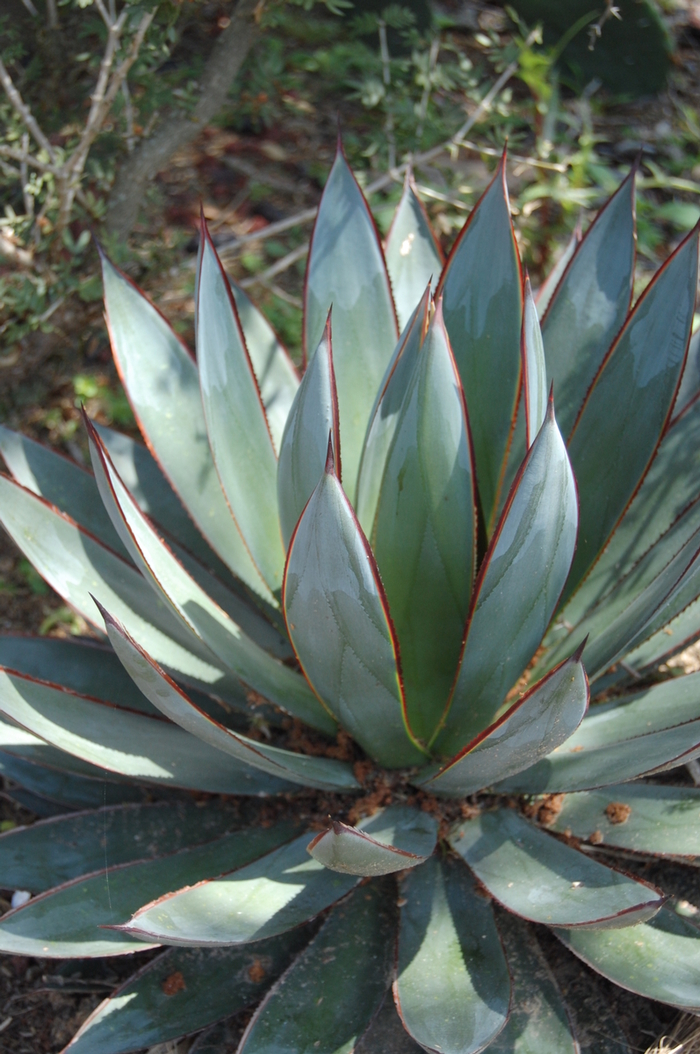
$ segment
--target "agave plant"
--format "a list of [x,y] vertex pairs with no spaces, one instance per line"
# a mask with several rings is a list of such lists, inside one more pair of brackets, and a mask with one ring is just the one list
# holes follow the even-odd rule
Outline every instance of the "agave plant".
[[[700,755],[700,673],[662,680],[648,674],[700,632],[699,370],[690,342],[698,269],[698,227],[685,238],[631,307],[635,263],[634,170],[581,237],[576,234],[535,300],[522,271],[507,196],[504,158],[445,261],[413,184],[407,181],[384,249],[362,193],[339,149],[323,195],[311,243],[306,284],[302,380],[262,314],[226,276],[205,228],[195,289],[197,363],[163,317],[129,279],[103,258],[106,314],[115,359],[146,445],[87,420],[93,472],[3,427],[0,444],[9,475],[0,477],[0,519],[37,570],[105,640],[0,637],[0,761],[15,797],[45,818],[0,837],[1,885],[33,896],[0,918],[1,952],[83,960],[167,946],[100,1005],[66,1047],[73,1054],[117,1054],[198,1032],[257,1003],[240,1042],[240,1054],[472,1052],[575,1054],[583,1027],[549,972],[537,937],[547,926],[570,951],[614,983],[653,1000],[700,1012],[700,936],[695,907],[643,879],[639,860],[700,857],[700,789],[654,776]],[[629,1049],[610,1021],[595,1051]],[[211,1030],[195,1041],[192,1051],[222,1050]]]

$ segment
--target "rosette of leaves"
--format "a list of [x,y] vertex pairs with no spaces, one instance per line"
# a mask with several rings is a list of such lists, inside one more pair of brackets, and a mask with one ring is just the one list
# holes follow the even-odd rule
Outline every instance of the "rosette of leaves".
[[[1,952],[86,960],[163,948],[95,1010],[66,1048],[74,1054],[116,1054],[199,1032],[251,1006],[240,1054],[369,1052],[578,1051],[586,1025],[555,984],[537,940],[544,927],[603,976],[649,999],[700,1011],[700,932],[690,907],[645,880],[630,859],[700,856],[700,790],[655,777],[700,755],[700,673],[657,682],[645,674],[700,633],[699,381],[690,339],[697,280],[698,228],[684,239],[631,307],[635,260],[634,171],[580,238],[574,238],[535,300],[518,258],[502,163],[445,261],[409,179],[383,248],[362,193],[339,149],[325,189],[311,243],[305,291],[304,366],[301,378],[263,316],[225,274],[205,230],[200,253],[196,295],[197,361],[132,281],[103,259],[106,309],[113,352],[146,445],[87,421],[93,472],[3,428],[0,441],[9,474],[0,478],[0,517],[8,533],[54,589],[105,637],[105,641],[0,638],[0,762],[16,796],[46,818],[0,837],[2,885],[31,892],[30,901],[0,917]],[[626,1041],[609,1021],[597,1050],[626,1050]],[[221,1032],[197,1038],[192,1051],[216,1050]]]

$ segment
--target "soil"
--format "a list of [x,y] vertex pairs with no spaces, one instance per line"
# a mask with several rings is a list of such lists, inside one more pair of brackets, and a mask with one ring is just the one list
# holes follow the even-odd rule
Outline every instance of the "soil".
[[[330,112],[313,119],[302,114],[260,135],[247,135],[211,127],[193,146],[176,157],[158,180],[156,201],[135,233],[135,243],[143,247],[159,241],[168,247],[168,271],[136,262],[129,270],[191,342],[192,338],[192,283],[200,201],[218,244],[255,231],[278,219],[317,204],[322,189],[308,173],[319,162],[330,164],[335,146],[335,120]],[[0,421],[85,462],[87,448],[81,434],[73,380],[78,373],[95,377],[106,391],[119,391],[99,303],[85,304],[76,299],[66,303],[52,318],[53,331],[33,334],[0,359]],[[0,1054],[57,1054],[103,997],[134,970],[136,957],[124,956],[98,962],[68,962],[0,956]],[[680,102],[694,104],[700,93],[700,38],[689,17],[674,61],[684,77],[660,98],[617,107],[596,120],[595,132],[603,142],[602,150],[618,160],[634,155],[643,141],[654,144],[660,122],[673,120]],[[36,579],[10,541],[0,533],[0,631],[45,632],[56,636],[90,632],[90,627],[67,611],[62,599]],[[642,1000],[607,983],[571,957],[548,931],[542,929],[541,940],[565,989],[593,1008],[596,1002],[614,1011],[636,1050],[645,1050],[661,1033],[669,1031],[677,1015],[668,1007]],[[303,263],[274,278],[276,296],[294,306],[299,304],[303,267]],[[12,801],[7,785],[0,793],[0,823],[30,824],[36,817]],[[233,1053],[247,1018],[240,1014],[220,1037],[220,1054]],[[681,894],[692,900],[696,873],[679,866],[676,884]],[[108,403],[98,395],[88,407],[89,414],[109,424],[113,419]],[[253,203],[246,192],[252,177],[268,183],[268,197]],[[697,648],[671,662],[696,670],[700,665]],[[366,809],[378,804],[383,790],[375,784],[367,789]],[[8,911],[12,890],[0,891],[0,911]],[[471,160],[463,163],[486,178],[486,168]],[[669,777],[675,782],[690,782],[684,769]],[[247,273],[236,260],[230,268],[239,278]],[[121,420],[119,427],[135,434],[133,423]],[[653,864],[644,873],[653,881]]]

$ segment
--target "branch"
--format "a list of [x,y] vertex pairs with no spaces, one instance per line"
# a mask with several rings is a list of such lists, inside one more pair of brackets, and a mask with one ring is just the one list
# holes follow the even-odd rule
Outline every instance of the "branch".
[[255,15],[257,0],[239,0],[229,25],[217,39],[204,71],[198,101],[192,114],[175,113],[162,123],[150,139],[142,140],[140,145],[122,164],[108,201],[106,217],[106,228],[124,240],[136,221],[139,207],[148,183],[166,166],[172,154],[193,140],[224,104],[233,81],[248,53],[258,32]]
[[44,134],[16,88],[4,64],[0,58],[0,81],[8,97],[13,108],[20,117],[39,146],[46,151],[52,161],[56,161],[55,151],[47,138]]

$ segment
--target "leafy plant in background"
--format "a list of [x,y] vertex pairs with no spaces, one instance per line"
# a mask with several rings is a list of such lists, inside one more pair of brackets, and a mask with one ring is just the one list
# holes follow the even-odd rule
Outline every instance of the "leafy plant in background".
[[[635,254],[633,170],[582,238],[574,238],[535,301],[521,269],[508,206],[504,160],[444,262],[409,179],[383,251],[358,186],[340,150],[326,185],[312,239],[305,292],[306,369],[301,380],[268,324],[238,286],[231,289],[209,237],[202,240],[196,298],[197,363],[140,290],[104,258],[105,301],[113,351],[147,446],[87,420],[94,474],[5,428],[0,443],[10,475],[0,477],[0,519],[45,580],[110,642],[0,637],[1,765],[35,809],[99,807],[60,815],[0,836],[2,882],[35,895],[0,919],[0,950],[11,954],[89,958],[169,945],[97,1008],[65,1050],[114,1054],[189,1034],[259,1001],[241,1042],[240,1054],[279,1051],[513,1051],[533,1042],[542,1054],[577,1050],[578,1027],[545,964],[533,922],[550,928],[571,951],[614,982],[651,999],[695,1011],[700,1008],[700,932],[691,907],[610,864],[615,849],[675,859],[700,855],[699,790],[653,779],[700,754],[700,674],[655,683],[639,679],[700,632],[700,507],[694,457],[700,410],[697,361],[686,361],[697,283],[699,228],[689,233],[630,310]],[[217,1034],[207,1033],[192,1050],[212,1049]]]

